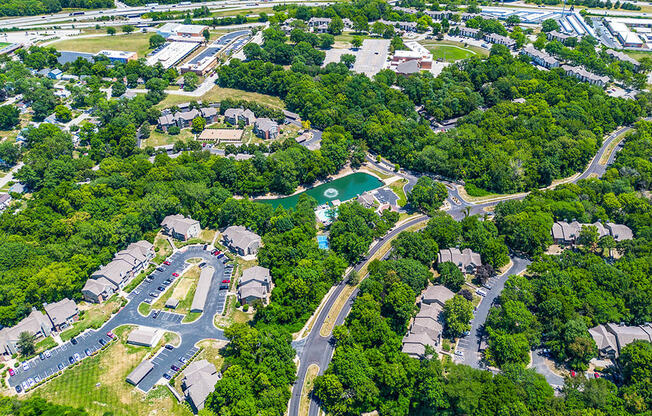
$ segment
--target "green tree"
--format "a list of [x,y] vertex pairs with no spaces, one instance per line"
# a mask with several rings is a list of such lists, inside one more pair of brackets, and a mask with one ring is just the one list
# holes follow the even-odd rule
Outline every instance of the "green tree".
[[443,311],[444,315],[445,327],[446,332],[451,336],[459,336],[470,330],[470,325],[469,323],[473,316],[473,304],[459,295],[455,295],[454,297],[445,302]]
[[559,30],[560,28],[559,24],[558,23],[555,19],[547,19],[543,21],[542,20],[542,25],[541,27],[543,32],[547,33],[553,31]]
[[330,49],[334,43],[335,39],[333,35],[328,33],[327,33],[320,35],[320,48],[323,49]]
[[347,66],[350,70],[352,68],[355,63],[356,59],[355,55],[351,54],[344,54],[340,56],[340,62]]
[[362,45],[363,41],[362,37],[358,36],[353,36],[351,43],[353,47],[353,48],[357,49],[358,48]]
[[417,180],[417,182],[408,196],[408,201],[412,206],[421,211],[427,213],[438,209],[446,198],[448,193],[445,186],[441,183],[435,181],[429,177],[423,176]]
[[8,140],[4,140],[6,141],[0,142],[0,164],[4,164],[6,166],[14,166],[17,162],[20,156],[20,147],[14,143]]
[[342,33],[344,25],[342,19],[338,16],[334,16],[328,26],[328,32],[333,35],[339,35]]
[[34,335],[28,332],[24,331],[19,334],[19,337],[16,345],[18,350],[23,357],[32,356],[35,352],[35,339]]
[[445,262],[438,265],[438,269],[440,276],[440,283],[455,293],[459,292],[465,282],[465,278],[464,275],[454,263],[450,262]]
[[509,334],[502,331],[498,331],[491,334],[489,341],[489,347],[487,357],[489,361],[500,367],[507,364],[519,364],[528,365],[530,358],[530,344],[524,334]]
[[577,239],[577,243],[586,247],[593,252],[597,246],[599,238],[597,227],[590,225],[583,225],[580,231],[580,233]]
[[127,33],[125,34],[129,34],[133,32],[134,32],[135,28],[133,25],[123,25],[121,28],[122,32]]
[[193,91],[198,87],[199,81],[199,77],[193,72],[186,72],[183,76],[183,83],[184,83],[183,87],[184,91]]
[[111,36],[115,35],[116,31],[116,29],[115,28],[110,26],[106,30],[107,34]]
[[401,258],[411,258],[416,260],[429,267],[437,256],[439,249],[436,243],[424,233],[418,232],[407,232],[403,231],[391,242],[392,248],[391,256],[396,259]]
[[59,121],[63,122],[67,122],[71,120],[72,118],[72,113],[70,109],[64,105],[57,105],[54,110],[56,119]]
[[210,39],[211,35],[209,30],[208,29],[204,29],[202,33],[203,36],[206,42],[208,42]]
[[20,111],[15,106],[11,105],[0,106],[0,129],[4,130],[8,130],[12,129],[19,124],[20,120],[19,119]]
[[158,34],[155,34],[149,37],[149,45],[150,49],[154,49],[159,47],[163,45],[166,41],[164,37]]
[[204,130],[204,129],[206,125],[206,121],[203,117],[200,116],[196,117],[192,120],[192,132],[195,133],[199,133]]

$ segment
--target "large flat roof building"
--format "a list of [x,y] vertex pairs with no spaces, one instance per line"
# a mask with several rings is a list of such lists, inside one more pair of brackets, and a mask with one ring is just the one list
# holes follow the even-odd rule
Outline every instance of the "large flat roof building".
[[196,288],[190,310],[192,312],[203,312],[208,295],[212,282],[214,275],[215,269],[209,266],[202,269],[200,275]]
[[104,56],[108,58],[110,62],[115,63],[113,62],[125,63],[129,61],[136,60],[137,58],[137,53],[135,52],[115,50],[103,50],[97,53],[98,56]]
[[126,377],[126,381],[136,386],[141,381],[153,370],[154,366],[148,359],[140,364]]
[[157,51],[148,57],[146,61],[147,65],[152,66],[159,62],[166,69],[170,68],[178,63],[188,56],[196,49],[199,47],[199,43],[189,42],[178,42],[170,42],[166,44]]

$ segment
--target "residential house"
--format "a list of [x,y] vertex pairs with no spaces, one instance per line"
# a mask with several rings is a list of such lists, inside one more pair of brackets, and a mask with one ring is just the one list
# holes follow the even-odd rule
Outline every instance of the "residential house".
[[557,67],[560,65],[559,61],[547,53],[548,52],[538,50],[532,46],[530,44],[521,50],[521,54],[530,57],[532,61],[541,66],[549,69],[552,68]]
[[451,262],[455,264],[462,272],[473,275],[478,267],[482,265],[480,254],[474,252],[468,248],[460,251],[458,248],[441,249],[438,255],[438,263]]
[[474,18],[478,16],[478,14],[474,13],[468,13],[466,12],[461,14],[461,19],[462,21],[466,21],[470,19]]
[[183,372],[183,377],[181,386],[185,397],[195,412],[203,409],[207,396],[214,391],[215,385],[221,378],[214,365],[206,360],[201,360],[190,363]]
[[167,133],[169,128],[175,126],[177,126],[176,121],[176,120],[173,114],[163,114],[165,115],[161,115],[158,119],[158,125],[161,130]]
[[197,117],[201,116],[201,112],[194,108],[187,111],[182,112],[178,112],[173,115],[176,121],[176,125],[180,128],[187,128],[191,126],[193,120]]
[[630,326],[620,325],[613,323],[608,323],[604,325],[599,325],[588,330],[595,342],[598,348],[598,353],[601,358],[609,358],[613,359],[618,357],[622,348],[631,343],[640,340],[652,342],[652,324],[648,323],[640,326]]
[[66,298],[58,302],[50,304],[45,303],[43,306],[46,313],[52,324],[52,328],[56,331],[59,332],[71,325],[79,319],[79,311],[76,303],[72,300]]
[[603,87],[610,81],[610,78],[606,76],[600,76],[593,73],[589,72],[582,67],[576,67],[568,65],[564,65],[560,67],[566,72],[566,75],[574,77],[580,80],[580,81],[587,82],[593,85],[597,85]]
[[615,241],[620,241],[629,240],[633,239],[633,233],[631,229],[625,225],[611,223],[607,223],[605,227],[609,230],[609,234],[613,237]]
[[161,224],[164,233],[174,238],[185,241],[198,236],[201,231],[201,229],[199,221],[187,218],[180,214],[170,215],[165,217]]
[[118,286],[102,277],[96,279],[92,278],[88,279],[82,290],[83,297],[87,302],[96,303],[100,303],[107,299],[118,290]]
[[569,223],[562,221],[556,221],[551,228],[551,233],[553,240],[556,244],[571,245],[575,244],[583,227],[588,226],[592,226],[596,228],[598,233],[598,238],[608,235],[612,236],[616,241],[631,240],[633,237],[633,231],[628,227],[621,224],[607,223],[605,227],[599,221],[592,224],[582,224],[576,221]]
[[0,194],[0,212],[4,211],[9,205],[12,199],[10,195],[8,194]]
[[332,19],[330,18],[313,17],[308,21],[308,25],[311,30],[316,33],[325,33],[328,31],[328,27]]
[[254,301],[258,300],[267,305],[271,292],[272,280],[269,269],[259,266],[255,266],[248,269],[244,270],[240,279],[238,287],[238,295],[242,304],[249,304]]
[[444,11],[438,11],[426,10],[425,9],[424,14],[432,18],[433,20],[438,21],[443,20],[444,18],[448,19],[452,16],[452,12],[443,10]]
[[265,117],[261,117],[256,120],[254,124],[254,133],[261,138],[267,140],[275,139],[279,134],[280,131],[278,123],[270,119]]
[[131,244],[125,249],[118,252],[114,257],[114,259],[120,259],[128,262],[132,268],[132,274],[136,274],[140,271],[144,269],[155,256],[155,252],[153,244],[144,240],[142,240]]
[[96,271],[91,275],[91,279],[105,278],[119,288],[122,288],[131,277],[133,277],[133,265],[129,261],[122,259],[115,259],[113,260]]
[[238,123],[239,116],[241,115],[244,110],[241,108],[228,108],[230,109],[226,109],[224,113],[225,121],[232,125],[237,125]]
[[421,303],[427,305],[438,305],[443,308],[445,302],[453,298],[455,294],[449,289],[442,285],[429,285],[422,295],[421,298]]
[[245,126],[253,125],[256,120],[256,117],[253,111],[249,109],[244,109],[238,116],[238,121],[243,121]]
[[62,71],[59,69],[48,70],[47,77],[54,80],[56,80],[61,79],[61,78],[63,75],[63,71]]
[[200,112],[201,117],[202,117],[206,120],[206,124],[212,124],[217,122],[219,118],[219,115],[217,109],[213,107],[204,107],[199,110]]
[[19,352],[17,345],[21,333],[26,332],[32,334],[37,339],[48,337],[51,333],[51,322],[43,313],[35,309],[33,309],[29,316],[20,321],[18,324],[12,327],[6,327],[0,330],[0,354],[6,356],[10,356]]
[[484,37],[485,41],[494,44],[500,44],[512,49],[516,46],[516,42],[514,39],[493,33],[485,34]]
[[229,226],[222,234],[224,245],[230,248],[234,252],[240,256],[253,255],[257,253],[262,241],[260,236],[242,226]]
[[460,26],[460,35],[466,37],[470,38],[477,39],[480,37],[481,33],[480,29],[472,28],[466,26],[462,26],[461,28]]
[[398,21],[400,22],[396,22],[396,26],[400,29],[406,32],[416,32],[417,28],[417,22]]
[[614,59],[632,64],[634,68],[634,71],[638,71],[640,67],[640,62],[635,59],[624,53],[623,52],[610,49],[609,49],[605,51],[605,53]]
[[372,192],[366,192],[358,196],[357,201],[359,203],[365,207],[366,208],[371,208],[375,206],[375,201],[376,203],[375,197],[370,193]]
[[415,8],[409,8],[398,6],[394,7],[393,8],[394,11],[398,11],[403,13],[412,15],[418,13],[418,10]]
[[565,45],[569,38],[573,37],[572,36],[564,34],[555,30],[548,32],[546,36],[549,42],[550,41],[557,41]]
[[354,24],[352,20],[348,18],[343,18],[342,20],[344,28],[344,29],[348,30],[352,30],[354,26]]
[[425,358],[425,354],[426,346],[430,346],[434,348],[436,346],[436,342],[425,333],[421,332],[421,333],[408,332],[408,334],[403,338],[402,343],[402,352],[408,355],[413,358],[422,359],[420,358]]

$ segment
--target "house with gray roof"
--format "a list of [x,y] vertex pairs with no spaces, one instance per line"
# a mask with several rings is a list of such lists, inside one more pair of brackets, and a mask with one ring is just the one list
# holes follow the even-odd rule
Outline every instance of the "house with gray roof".
[[4,211],[9,205],[12,199],[10,195],[8,194],[0,194],[0,212]]
[[260,236],[242,226],[229,226],[222,234],[224,245],[230,248],[234,252],[240,256],[253,255],[257,253],[262,241]]
[[217,122],[218,120],[218,112],[216,108],[212,107],[206,107],[200,109],[201,116],[205,119],[207,124],[211,124]]
[[238,116],[238,121],[243,121],[246,127],[247,126],[254,124],[257,119],[253,111],[249,109],[244,109]]
[[129,262],[123,259],[115,259],[102,267],[91,275],[92,280],[102,277],[108,280],[116,286],[120,288],[133,276],[133,265]]
[[183,377],[181,386],[186,399],[195,413],[203,409],[207,396],[214,391],[215,385],[221,378],[214,365],[206,360],[201,360],[190,363],[183,372]]
[[633,65],[635,72],[636,70],[637,72],[640,67],[640,65],[639,61],[620,51],[618,51],[611,49],[609,49],[605,51],[605,53],[614,59],[625,62],[627,62]]
[[100,303],[107,299],[118,290],[118,286],[103,277],[98,278],[89,278],[82,289],[82,295],[87,302],[94,303]]
[[494,33],[484,34],[484,39],[489,43],[496,44],[500,44],[512,49],[516,46],[516,40]]
[[614,359],[618,357],[622,348],[631,343],[639,340],[652,342],[652,324],[648,323],[638,326],[630,326],[620,325],[613,323],[602,324],[588,330],[590,334],[596,343],[598,349],[599,357]]
[[530,45],[529,45],[522,49],[520,53],[524,55],[529,57],[532,61],[538,65],[548,69],[560,66],[559,61],[545,51],[540,51]]
[[599,86],[604,87],[610,80],[610,78],[606,76],[600,76],[588,71],[584,68],[579,66],[562,65],[561,68],[565,71],[566,75],[574,77],[581,81],[590,83],[590,84]]
[[563,44],[565,44],[572,36],[564,34],[555,30],[548,32],[546,35],[548,41],[557,41]]
[[198,236],[201,231],[201,229],[199,221],[187,218],[180,214],[170,215],[165,217],[161,223],[163,233],[179,240],[185,241]]
[[49,336],[52,328],[50,320],[40,311],[33,309],[29,316],[28,316],[12,327],[6,327],[0,330],[0,354],[6,356],[10,356],[19,352],[17,345],[21,333],[26,332],[34,336],[36,340]]
[[248,269],[244,270],[240,279],[238,287],[238,295],[242,304],[249,304],[254,301],[258,300],[265,304],[269,303],[268,302],[272,287],[272,281],[269,269],[259,266],[255,266]]
[[79,319],[79,311],[76,303],[72,300],[66,298],[58,302],[50,304],[44,303],[44,309],[52,324],[52,328],[56,331],[59,332],[71,325]]
[[600,222],[596,222],[592,224],[582,224],[576,221],[569,223],[562,221],[556,221],[551,228],[551,233],[553,240],[556,244],[571,245],[575,244],[583,228],[589,226],[595,227],[598,233],[598,238],[608,235],[612,236],[615,241],[629,240],[633,239],[633,233],[631,229],[625,225],[620,224],[608,223],[604,225]]
[[474,274],[478,267],[482,265],[480,254],[473,252],[471,249],[467,248],[460,251],[458,248],[441,249],[438,255],[438,264],[446,262],[453,262],[463,273]]
[[123,260],[129,263],[132,267],[132,274],[136,275],[139,271],[144,269],[155,256],[155,252],[153,244],[144,240],[142,240],[131,244],[125,249],[118,252],[113,258],[117,260]]
[[606,227],[609,231],[610,235],[614,238],[615,241],[620,241],[629,240],[633,239],[633,233],[631,229],[625,225],[610,223],[606,223]]
[[244,110],[241,108],[228,108],[230,109],[226,109],[224,113],[225,121],[231,124],[232,125],[237,125],[238,123],[239,116],[241,115]]
[[429,285],[422,295],[421,300],[422,304],[430,305],[439,304],[443,309],[444,303],[455,296],[454,292],[442,285]]
[[200,117],[201,113],[197,109],[193,108],[193,109],[187,111],[175,113],[174,118],[175,116],[177,126],[180,128],[185,128],[190,127],[192,122],[196,117]]
[[126,377],[126,381],[134,385],[135,386],[139,383],[153,370],[154,366],[151,361],[147,360],[140,364]]
[[408,334],[403,338],[402,343],[402,352],[408,355],[413,358],[422,359],[420,358],[425,358],[425,354],[426,346],[430,346],[435,348],[436,344],[437,343],[424,332],[408,332]]
[[266,140],[275,139],[278,135],[280,131],[278,123],[268,118],[263,117],[257,119],[254,123],[254,133],[261,138]]

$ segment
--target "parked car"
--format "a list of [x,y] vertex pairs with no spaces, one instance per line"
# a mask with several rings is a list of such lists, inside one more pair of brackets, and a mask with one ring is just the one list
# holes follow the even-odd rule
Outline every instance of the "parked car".
[[203,246],[203,250],[207,250],[208,246],[208,244],[206,244]]
[[152,299],[151,298],[147,298],[143,301],[147,304],[151,304],[152,303]]
[[115,338],[115,335],[110,331],[108,331],[107,333],[107,337],[108,335],[111,339]]
[[600,378],[600,374],[598,372],[594,372],[594,377],[596,378]]
[[179,367],[175,365],[171,365],[171,369],[176,372],[179,371],[180,368]]
[[106,345],[106,341],[104,339],[100,338],[99,341],[98,341],[101,346],[105,346]]
[[157,267],[156,270],[161,272],[164,271],[164,268],[160,267]]
[[459,350],[456,350],[455,353],[456,356],[463,357],[463,352]]
[[86,356],[90,356],[91,355],[91,351],[87,348],[86,350],[85,348],[85,352]]
[[31,387],[35,384],[35,382],[33,378],[28,378],[27,383],[28,381],[28,386]]
[[78,341],[77,343],[76,337],[75,339],[74,337],[70,339],[71,344],[73,345],[77,345]]
[[152,314],[152,319],[156,319],[158,317],[159,313],[158,309],[157,311],[156,309]]
[[167,279],[162,283],[167,284],[168,284],[168,285],[172,283],[172,280],[171,279]]
[[74,364],[75,360],[73,357],[74,356],[69,356],[68,360],[71,365]]
[[480,289],[479,288],[476,292],[476,294],[482,297],[484,297],[488,294],[486,292]]
[[160,285],[157,289],[158,291],[163,292],[165,289],[165,287],[161,286]]
[[576,375],[575,371],[573,370],[572,369],[570,373],[571,377],[575,377]]
[[170,262],[166,260],[166,261],[163,262],[163,264],[168,265],[172,264]]
[[198,267],[200,268],[204,268],[202,267],[206,266],[206,262],[201,262],[203,263],[200,263]]
[[58,366],[59,371],[62,371],[65,367],[63,363],[59,363]]
[[225,279],[221,281],[223,282],[221,283],[230,283],[230,279]]
[[35,383],[39,383],[41,380],[40,376],[39,375],[35,375],[34,377],[34,381]]
[[14,376],[15,375],[15,371],[11,368],[10,369],[9,367],[8,372],[10,376]]
[[185,364],[187,360],[183,357],[181,357],[177,360],[183,364]]
[[40,353],[39,356],[40,359],[43,360],[45,359],[45,357],[44,353]]
[[27,381],[23,381],[21,384],[22,389],[25,390],[29,387],[29,383]]
[[158,293],[154,292],[150,292],[149,295],[150,297],[154,298],[158,297]]
[[178,277],[179,277],[179,274],[175,272],[171,274],[173,275],[171,276]]
[[220,285],[219,289],[222,290],[224,290],[229,288],[228,285],[229,284],[224,284]]
[[50,358],[51,356],[51,352],[48,350],[47,349],[44,353],[46,357],[46,358]]
[[79,361],[81,358],[80,354],[79,353],[75,353],[74,355],[75,361]]
[[166,344],[165,347],[166,349],[170,350],[175,349],[173,348],[175,347],[170,344]]
[[490,290],[494,287],[491,284],[487,283],[486,283],[482,285],[485,289]]
[[170,380],[171,379],[171,375],[167,373],[164,373],[163,376],[166,380]]
[[25,371],[29,370],[30,366],[28,362],[24,362],[22,365],[23,370]]
[[15,387],[16,393],[21,393],[22,391],[22,389],[20,385],[16,385]]

